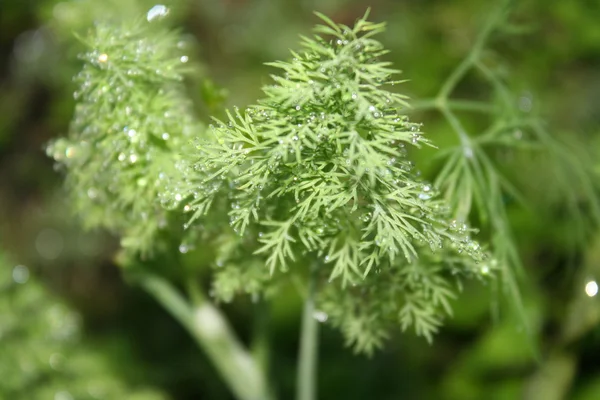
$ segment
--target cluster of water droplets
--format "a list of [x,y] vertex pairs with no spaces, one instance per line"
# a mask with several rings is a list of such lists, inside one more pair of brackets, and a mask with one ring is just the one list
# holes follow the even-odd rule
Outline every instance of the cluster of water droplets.
[[[189,61],[189,56],[183,53],[186,47],[186,41],[174,41],[173,46],[167,48],[157,44],[157,38],[152,35],[160,36],[161,41],[166,36],[174,36],[172,32],[150,29],[146,26],[131,25],[127,27],[108,24],[97,24],[95,34],[87,39],[92,46],[91,50],[78,56],[93,69],[110,71],[114,69],[118,70],[121,83],[132,87],[136,80],[156,81],[171,80],[182,80],[182,65]],[[169,14],[169,9],[162,5],[156,5],[149,10],[147,16],[148,22],[154,22],[162,19]],[[112,88],[111,82],[94,89],[101,95],[103,91],[110,92]],[[84,77],[89,72],[84,70],[79,78]],[[79,91],[75,93],[76,99],[83,94]]]
[[470,235],[472,231],[464,221],[453,219],[448,223],[448,229],[453,235],[451,245],[454,250],[459,254],[466,254],[476,261],[480,261],[486,258],[486,257],[478,241],[472,239]]

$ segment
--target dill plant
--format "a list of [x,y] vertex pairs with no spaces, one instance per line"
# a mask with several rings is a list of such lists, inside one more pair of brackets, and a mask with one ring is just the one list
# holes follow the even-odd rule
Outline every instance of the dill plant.
[[[590,232],[600,226],[600,199],[597,175],[591,154],[577,144],[576,138],[562,136],[552,130],[545,118],[543,111],[532,106],[530,98],[514,92],[506,72],[508,65],[502,54],[492,48],[492,43],[497,37],[511,35],[504,27],[513,24],[508,18],[515,3],[510,0],[501,0],[498,4],[473,42],[471,49],[441,84],[435,96],[416,101],[408,112],[413,115],[427,112],[442,119],[445,127],[444,134],[451,133],[455,138],[454,144],[445,148],[436,155],[437,171],[434,182],[443,197],[450,205],[457,220],[477,220],[481,230],[485,231],[490,243],[491,262],[499,266],[500,277],[497,281],[519,315],[519,323],[525,328],[530,341],[535,333],[527,319],[518,286],[518,277],[524,278],[524,268],[509,216],[511,205],[516,204],[533,212],[537,218],[547,218],[541,210],[548,208],[562,208],[575,227],[564,240],[573,251],[586,244]],[[536,203],[526,195],[529,182],[521,182],[504,164],[503,155],[508,154],[528,160],[522,166],[541,175],[548,174],[551,184],[544,192],[545,199]],[[483,83],[476,89],[490,94],[479,100],[461,98],[455,93],[461,82],[474,76]],[[480,130],[472,129],[467,123],[475,117],[486,122]],[[523,27],[515,26],[513,36],[523,32]]]
[[[267,399],[265,380],[256,364],[234,335],[219,311],[201,295],[194,277],[180,265],[176,255],[189,249],[183,243],[196,233],[192,230],[182,233],[182,211],[177,209],[184,197],[187,165],[182,156],[186,142],[204,132],[203,125],[196,119],[182,83],[189,59],[180,34],[168,28],[163,20],[169,9],[159,5],[152,8],[145,18],[121,21],[117,18],[96,24],[87,36],[78,37],[87,50],[81,54],[84,69],[74,78],[78,86],[74,95],[77,102],[69,134],[52,142],[46,151],[57,161],[57,168],[65,172],[67,192],[76,213],[88,228],[105,228],[121,237],[122,250],[116,261],[125,267],[126,277],[140,285],[159,302],[183,325],[206,352],[239,399]],[[153,258],[166,260],[171,268],[158,271],[143,261]],[[185,299],[176,286],[186,279],[190,297]]]
[[[106,227],[121,236],[126,255],[121,260],[134,281],[142,285],[195,337],[239,399],[270,399],[266,367],[239,342],[222,314],[199,288],[199,268],[213,267],[212,297],[225,303],[244,293],[256,298],[274,298],[284,281],[299,282],[305,299],[299,359],[298,399],[314,399],[318,319],[339,328],[349,346],[367,354],[382,346],[395,328],[410,329],[430,341],[451,311],[451,303],[465,278],[486,279],[499,273],[516,305],[521,307],[514,273],[521,263],[508,218],[506,196],[521,200],[520,190],[502,172],[494,151],[501,147],[539,152],[550,158],[558,176],[557,184],[568,192],[567,207],[585,232],[587,214],[599,221],[600,209],[590,161],[550,134],[542,119],[521,113],[506,81],[484,55],[490,36],[505,22],[510,3],[506,0],[491,16],[468,55],[450,75],[434,98],[415,102],[411,109],[406,96],[396,93],[398,72],[384,59],[387,51],[375,38],[385,26],[367,21],[368,13],[352,27],[337,24],[323,15],[313,37],[301,37],[302,50],[293,52],[290,60],[270,63],[280,73],[272,75],[273,83],[263,88],[264,98],[244,110],[235,108],[206,128],[195,116],[182,84],[190,60],[181,48],[179,35],[155,20],[167,11],[155,7],[151,17],[131,23],[99,25],[82,42],[90,50],[83,54],[84,68],[78,77],[77,106],[69,137],[55,141],[47,150],[65,172],[68,191],[85,225]],[[457,145],[437,153],[442,166],[431,184],[423,179],[410,159],[422,146],[435,146],[423,133],[421,124],[409,120],[411,112],[437,110],[457,137]],[[174,265],[174,271],[152,271],[142,259],[167,253],[187,252],[192,247],[203,253],[202,265],[188,271]],[[489,102],[452,98],[456,85],[474,70],[493,88]],[[486,114],[491,124],[482,133],[469,132],[462,121],[461,112]],[[474,218],[489,238],[489,246],[481,246],[466,222]],[[165,258],[177,265],[176,254]],[[582,201],[591,212],[582,211]]]
[[302,38],[303,52],[292,52],[292,61],[269,63],[283,72],[272,76],[274,83],[263,88],[266,97],[243,112],[237,109],[229,113],[226,121],[217,120],[211,129],[212,138],[196,141],[196,157],[192,162],[211,194],[194,198],[189,205],[195,212],[193,220],[209,212],[214,198],[230,199],[229,222],[235,232],[255,242],[254,247],[245,246],[237,267],[245,270],[244,260],[249,252],[264,259],[264,270],[272,275],[298,273],[316,281],[317,302],[344,334],[349,344],[359,351],[371,352],[381,345],[390,323],[397,320],[404,329],[411,327],[429,340],[450,310],[450,300],[454,295],[454,280],[464,276],[479,276],[491,272],[476,265],[486,257],[463,221],[449,220],[449,207],[437,197],[433,185],[418,178],[406,148],[428,145],[418,124],[411,122],[398,110],[407,106],[406,98],[385,88],[401,82],[392,80],[396,70],[380,58],[388,52],[373,37],[384,29],[384,25],[368,22],[365,15],[352,28],[336,24],[323,15],[317,14],[326,23],[314,29],[320,36]]
[[189,101],[184,93],[182,81],[186,68],[187,57],[181,48],[184,44],[179,35],[163,26],[148,28],[147,21],[141,19],[133,22],[97,24],[90,35],[80,39],[89,50],[81,54],[83,69],[74,79],[78,86],[74,94],[77,103],[71,125],[69,137],[56,140],[48,148],[48,152],[66,172],[66,184],[77,214],[81,215],[83,223],[89,227],[103,226],[122,236],[122,245],[134,252],[149,253],[156,244],[155,238],[159,230],[167,225],[169,216],[166,210],[176,206],[181,198],[177,195],[164,199],[161,195],[170,189],[169,182],[176,180],[181,168],[178,152],[191,136],[203,131],[202,126],[193,115]]

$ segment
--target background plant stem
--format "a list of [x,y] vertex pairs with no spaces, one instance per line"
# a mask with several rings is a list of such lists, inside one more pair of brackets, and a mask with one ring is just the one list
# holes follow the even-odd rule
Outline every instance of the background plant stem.
[[297,400],[316,400],[316,383],[319,325],[314,317],[315,305],[316,281],[316,266],[313,265],[310,272],[306,296],[303,310],[297,376]]

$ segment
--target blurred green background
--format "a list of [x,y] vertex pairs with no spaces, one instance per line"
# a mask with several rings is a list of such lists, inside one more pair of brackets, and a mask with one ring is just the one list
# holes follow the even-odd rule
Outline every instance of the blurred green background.
[[[119,240],[103,232],[82,232],[61,192],[61,179],[43,150],[49,140],[67,131],[74,105],[72,77],[78,70],[78,44],[72,32],[84,32],[94,21],[116,14],[135,18],[155,4],[145,0],[1,0],[0,5],[0,399],[231,399],[229,391],[183,329],[143,292],[126,284],[113,261]],[[508,210],[526,272],[520,283],[532,332],[528,334],[495,287],[469,286],[454,306],[456,313],[431,346],[411,333],[397,335],[374,357],[355,356],[344,347],[340,335],[323,324],[318,389],[322,399],[600,399],[600,299],[586,296],[584,283],[600,278],[600,236],[591,230],[585,240],[575,239],[570,221],[554,208],[535,213],[515,205]],[[317,10],[349,26],[371,6],[371,20],[388,22],[388,31],[379,39],[393,52],[388,57],[409,81],[398,88],[417,100],[434,96],[449,72],[468,52],[493,3],[473,0],[356,0],[184,0],[163,2],[171,8],[170,22],[185,33],[196,70],[187,83],[202,118],[222,112],[222,106],[246,106],[260,96],[260,87],[269,82],[270,68],[263,63],[288,57],[288,50],[297,48],[298,34],[307,34],[317,21],[311,11]],[[545,118],[553,134],[576,138],[596,155],[600,152],[600,4],[597,0],[561,1],[528,0],[519,3],[488,49],[505,69],[509,85],[525,109]],[[292,398],[301,304],[295,293],[283,294],[272,305],[271,328],[272,378],[280,399]],[[533,205],[552,185],[552,176],[520,167],[518,156],[507,152],[505,166]],[[223,307],[243,339],[250,335],[253,304],[246,298]],[[438,115],[418,114],[430,139],[443,143],[450,130]],[[490,91],[475,74],[457,88],[461,98],[478,99]],[[415,162],[430,177],[436,168],[426,154]],[[194,254],[190,251],[187,262],[193,263]],[[501,310],[493,319],[492,307]]]

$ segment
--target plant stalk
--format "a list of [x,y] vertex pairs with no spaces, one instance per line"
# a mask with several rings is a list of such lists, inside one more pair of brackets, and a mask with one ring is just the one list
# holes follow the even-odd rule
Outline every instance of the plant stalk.
[[259,299],[254,308],[254,323],[252,339],[250,346],[250,350],[256,363],[262,370],[265,376],[269,376],[270,362],[269,326],[269,307],[267,303],[264,299]]
[[197,287],[194,291],[194,305],[190,305],[171,283],[159,276],[144,272],[137,277],[137,282],[171,314],[174,318],[186,328],[211,361],[235,396],[239,400],[266,400],[270,398],[265,377],[261,368],[238,340],[221,312],[209,302]]
[[307,293],[305,299],[302,320],[297,376],[297,395],[296,400],[316,400],[316,389],[317,365],[319,323],[314,317],[315,308],[316,280],[316,266],[312,266],[308,281]]

